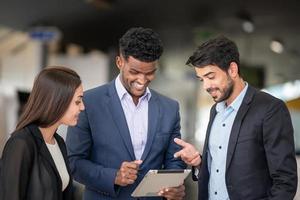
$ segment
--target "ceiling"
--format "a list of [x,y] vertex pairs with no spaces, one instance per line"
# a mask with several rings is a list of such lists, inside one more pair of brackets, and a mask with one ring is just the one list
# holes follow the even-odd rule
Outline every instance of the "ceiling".
[[78,43],[87,48],[98,48],[104,50],[108,49],[116,44],[117,40],[129,27],[138,26],[151,27],[163,33],[165,38],[180,34],[186,42],[191,42],[190,33],[197,27],[209,26],[216,30],[225,33],[241,33],[239,22],[238,13],[246,11],[251,16],[256,26],[256,34],[275,34],[276,37],[283,37],[280,35],[289,32],[299,33],[300,27],[297,22],[300,20],[300,1],[294,0],[281,0],[275,1],[267,0],[263,1],[257,0],[225,0],[221,1],[213,0],[208,1],[194,0],[153,0],[149,1],[145,0],[38,0],[28,0],[24,1],[12,0],[0,0],[0,24],[22,30],[27,30],[31,27],[39,25],[43,25],[56,26],[62,31],[65,42],[73,42]]
[[[300,28],[299,24],[300,18],[300,1],[296,0],[223,0],[184,0],[83,0],[28,0],[24,1],[12,0],[0,0],[0,26],[6,26],[18,30],[27,31],[36,26],[55,26],[63,33],[62,44],[75,43],[80,45],[87,51],[94,49],[99,49],[105,52],[109,52],[117,46],[118,38],[130,27],[136,26],[151,27],[160,33],[167,49],[182,51],[194,48],[197,44],[211,35],[220,34],[225,34],[236,40],[247,64],[270,66],[277,70],[273,74],[278,82],[299,79],[300,75],[299,65],[300,61]],[[277,38],[284,42],[285,54],[276,56],[268,47],[271,38]],[[245,33],[241,27],[241,21],[246,17],[254,21],[255,29],[253,33]]]

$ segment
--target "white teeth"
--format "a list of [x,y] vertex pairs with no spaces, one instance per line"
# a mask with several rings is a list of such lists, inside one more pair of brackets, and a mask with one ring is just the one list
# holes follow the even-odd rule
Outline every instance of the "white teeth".
[[144,88],[144,86],[145,85],[134,82],[133,85],[136,89],[140,90]]

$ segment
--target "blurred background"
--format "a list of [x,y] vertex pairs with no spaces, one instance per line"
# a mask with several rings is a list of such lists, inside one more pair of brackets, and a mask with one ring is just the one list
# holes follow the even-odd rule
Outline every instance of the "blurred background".
[[[225,35],[236,42],[240,50],[242,74],[249,83],[285,101],[291,113],[295,133],[296,151],[300,153],[300,5],[300,1],[294,0],[261,1],[257,0],[188,0],[184,1],[176,0],[77,0],[29,0],[25,1],[9,0],[0,0],[0,156],[8,136],[14,129],[19,115],[29,95],[35,75],[45,66],[54,65],[65,65],[77,71],[82,78],[85,90],[109,82],[119,73],[115,64],[118,40],[129,27],[150,27],[160,34],[164,44],[165,50],[159,62],[159,69],[151,87],[166,95],[180,101],[182,134],[184,139],[196,145],[201,152],[210,109],[213,103],[211,99],[201,88],[201,83],[196,79],[193,69],[184,65],[187,59],[199,44],[212,37],[219,35]],[[187,194],[186,199],[191,200],[197,199],[197,184],[188,179],[186,183]],[[76,199],[81,199],[82,186],[77,183]],[[66,127],[61,127],[59,132],[64,138]],[[300,199],[298,193],[296,199]]]

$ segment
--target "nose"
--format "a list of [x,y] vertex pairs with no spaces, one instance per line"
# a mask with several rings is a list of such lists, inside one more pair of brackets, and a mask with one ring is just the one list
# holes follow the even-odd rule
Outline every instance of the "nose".
[[85,109],[85,107],[83,101],[80,106],[80,111],[86,110]]
[[202,85],[203,83],[203,89],[207,91],[207,89],[211,88],[210,87],[210,85],[208,81],[204,80],[203,79]]
[[137,80],[139,84],[145,84],[147,82],[147,78],[146,75],[142,74],[139,74],[138,79]]

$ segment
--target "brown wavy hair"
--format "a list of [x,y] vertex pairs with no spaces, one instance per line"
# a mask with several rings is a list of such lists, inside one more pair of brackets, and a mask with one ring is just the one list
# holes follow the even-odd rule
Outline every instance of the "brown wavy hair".
[[68,108],[75,93],[75,91],[81,84],[81,80],[78,74],[74,71],[68,68],[60,66],[54,66],[45,68],[39,73],[35,79],[33,87],[31,93],[25,106],[24,112],[21,115],[18,123],[15,130],[19,130],[32,123],[44,128],[48,127],[56,123],[60,119],[61,119]]

